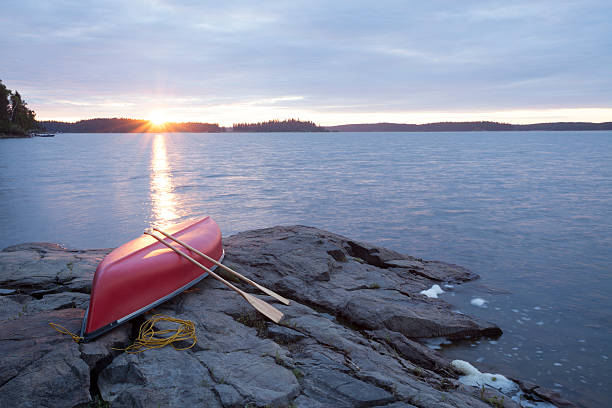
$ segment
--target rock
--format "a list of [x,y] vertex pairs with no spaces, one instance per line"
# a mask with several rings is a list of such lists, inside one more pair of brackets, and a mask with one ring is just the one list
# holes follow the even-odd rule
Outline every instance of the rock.
[[235,388],[229,385],[225,384],[218,384],[213,387],[218,396],[220,400],[223,407],[239,407],[243,399],[238,393]]
[[532,392],[543,401],[547,401],[553,404],[559,408],[575,408],[576,405],[562,397],[558,392],[545,388],[539,387]]
[[251,403],[257,406],[287,406],[299,393],[300,388],[296,378],[290,370],[276,363],[273,356],[254,355],[249,351],[235,351],[231,353],[220,353],[212,351],[201,351],[194,354],[196,358],[209,370],[215,382],[232,386],[246,403]]
[[[35,243],[12,246],[0,252],[0,356],[0,406],[56,406],[83,407],[93,399],[107,401],[114,407],[185,406],[234,407],[254,406],[431,408],[486,407],[477,389],[459,384],[447,360],[418,342],[418,338],[446,336],[452,338],[502,334],[497,326],[452,311],[443,299],[429,299],[419,292],[441,282],[457,284],[478,276],[458,266],[415,258],[310,227],[292,226],[244,232],[225,239],[226,264],[292,300],[290,307],[278,303],[240,282],[240,288],[273,304],[286,315],[278,326],[256,313],[241,297],[220,283],[209,278],[144,315],[113,330],[90,343],[78,344],[49,328],[48,322],[56,322],[75,332],[79,330],[95,268],[109,250],[66,250],[54,244]],[[192,349],[178,351],[169,346],[132,355],[119,350],[129,344],[139,325],[155,312],[194,321],[198,342]],[[540,389],[534,385],[532,394]]]
[[307,338],[308,337],[296,330],[287,327],[276,325],[272,325],[267,328],[267,336],[279,344],[285,344],[285,345],[298,343],[298,342]]
[[407,338],[402,334],[385,329],[381,329],[369,333],[375,338],[385,342],[396,350],[399,354],[419,367],[434,371],[446,369],[450,362],[437,353],[433,353],[428,347]]
[[221,403],[209,384],[214,384],[206,368],[196,359],[192,353],[177,351],[170,346],[150,352],[135,354],[122,354],[115,358],[110,365],[100,373],[98,383],[103,399],[111,403],[112,407],[195,406],[222,407]]
[[306,395],[328,406],[345,407],[368,407],[392,402],[396,399],[392,394],[385,390],[369,383],[360,380],[342,372],[325,368],[313,368],[306,371],[303,380]]
[[395,402],[384,406],[380,405],[373,408],[415,408],[415,406],[407,403],[401,402]]
[[82,360],[86,362],[93,372],[97,374],[111,362],[113,358],[123,352],[120,348],[124,348],[130,343],[129,338],[129,333],[131,329],[131,325],[122,325],[98,338],[93,342],[79,344],[80,356]]
[[385,261],[385,265],[389,267],[408,269],[410,273],[422,276],[433,281],[451,283],[459,283],[473,280],[478,278],[477,275],[465,268],[455,265],[437,261],[426,261],[419,259],[411,258],[409,259],[390,260]]
[[89,301],[89,295],[84,293],[74,292],[63,292],[61,293],[57,293],[45,295],[40,299],[33,300],[27,303],[24,309],[24,313],[29,314],[33,314],[41,311],[65,309],[68,308],[75,308],[86,309]]
[[532,382],[514,378],[510,378],[519,385],[520,389],[527,394],[530,394],[534,400],[539,401],[547,401],[553,404],[559,408],[575,408],[576,405],[562,397],[558,392],[542,387]]
[[70,291],[75,292],[89,293],[94,273],[97,265],[110,250],[87,250],[83,251],[67,250],[56,244],[38,243],[29,243],[8,247],[0,252],[0,288],[16,290],[19,292],[40,297],[45,294]]
[[[478,277],[464,268],[440,262],[429,262],[411,258],[383,248],[356,242],[340,236],[309,227],[293,226],[254,231],[238,234],[226,239],[226,259],[236,265],[251,279],[263,280],[277,292],[300,302],[316,305],[329,313],[363,329],[372,330],[384,328],[401,333],[410,338],[441,337],[462,338],[468,336],[501,336],[501,330],[493,324],[478,321],[466,315],[452,313],[449,305],[441,300],[427,298],[417,293],[426,287],[431,287],[432,281],[423,281],[423,277],[434,276],[437,281],[459,282]],[[405,287],[405,274],[409,274],[419,283],[411,290]],[[411,267],[407,269],[389,268],[405,262],[410,262]]]
[[497,390],[492,388],[486,387],[482,388],[474,387],[469,387],[464,385],[460,385],[458,390],[471,394],[475,398],[479,399],[486,403],[486,407],[513,408],[521,408],[518,403],[517,403],[506,395],[503,394]]
[[9,320],[17,318],[24,314],[25,307],[23,303],[29,300],[28,297],[24,297],[17,295],[13,295],[11,296],[0,296],[0,309],[2,312],[0,315],[0,320]]
[[0,353],[2,360],[0,367],[0,406],[7,407],[11,406],[28,407],[51,406],[75,406],[88,403],[91,398],[89,393],[90,371],[87,365],[80,357],[78,345],[68,337],[62,336],[49,326],[49,322],[55,322],[68,327],[79,327],[84,311],[75,309],[66,309],[59,311],[44,312],[33,316],[25,316],[18,319],[0,322]]

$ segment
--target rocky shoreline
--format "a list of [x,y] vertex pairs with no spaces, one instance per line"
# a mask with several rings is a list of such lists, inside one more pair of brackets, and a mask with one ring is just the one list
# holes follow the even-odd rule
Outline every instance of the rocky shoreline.
[[[481,388],[465,385],[449,360],[417,341],[424,338],[446,337],[452,339],[502,335],[500,327],[454,311],[445,301],[420,294],[435,284],[458,284],[479,278],[474,273],[455,265],[415,258],[310,227],[290,226],[243,232],[224,239],[225,264],[292,300],[292,305],[273,304],[286,315],[280,326],[266,321],[239,297],[214,279],[205,279],[195,287],[156,308],[154,312],[194,321],[199,341],[194,348],[180,352],[170,347],[132,355],[113,348],[129,346],[141,323],[153,313],[132,320],[91,343],[79,344],[53,330],[48,323],[55,322],[77,333],[89,298],[90,285],[96,266],[110,250],[68,250],[50,243],[29,243],[9,247],[0,252],[0,354],[0,406],[133,407],[165,406],[256,407],[508,407],[533,406],[534,401],[546,401],[537,406],[572,407],[571,403],[534,384],[516,381],[523,394],[521,405],[491,386]],[[253,293],[250,287],[238,284],[244,290]]]

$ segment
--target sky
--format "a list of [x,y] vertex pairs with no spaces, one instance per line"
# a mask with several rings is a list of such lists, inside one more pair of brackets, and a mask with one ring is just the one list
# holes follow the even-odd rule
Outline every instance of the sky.
[[612,0],[498,1],[315,1],[169,1],[161,0],[137,1],[55,1],[4,0],[0,17],[0,78],[8,88],[18,90],[41,120],[75,120],[99,117],[127,117],[159,120],[212,122],[227,126],[233,123],[297,118],[325,125],[380,122],[421,123],[444,121],[487,120],[515,123],[562,121],[612,122]]

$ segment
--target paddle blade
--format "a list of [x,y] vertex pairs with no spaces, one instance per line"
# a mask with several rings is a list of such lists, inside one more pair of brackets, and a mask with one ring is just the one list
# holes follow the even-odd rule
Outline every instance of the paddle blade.
[[279,323],[284,315],[277,309],[264,301],[257,298],[253,296],[243,292],[243,296],[245,300],[251,304],[254,308],[262,314],[267,317],[275,323]]

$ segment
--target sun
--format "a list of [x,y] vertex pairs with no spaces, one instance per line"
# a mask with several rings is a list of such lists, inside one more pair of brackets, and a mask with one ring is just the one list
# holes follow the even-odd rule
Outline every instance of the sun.
[[163,113],[158,111],[154,111],[153,113],[152,111],[148,118],[148,121],[152,123],[153,125],[158,126],[162,125],[168,122],[168,121]]

